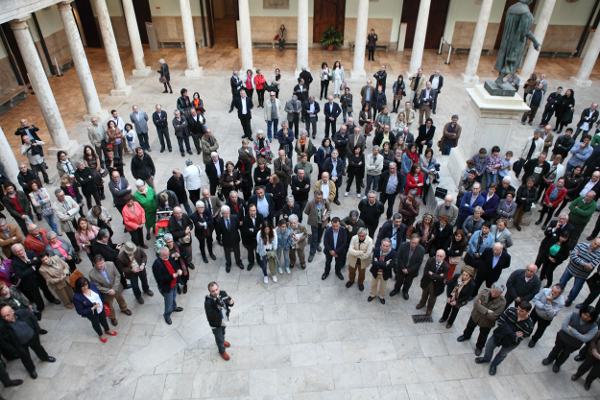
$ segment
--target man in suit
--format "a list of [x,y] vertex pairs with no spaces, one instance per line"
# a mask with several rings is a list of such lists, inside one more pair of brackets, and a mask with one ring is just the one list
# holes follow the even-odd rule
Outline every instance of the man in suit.
[[149,143],[148,132],[148,127],[147,122],[149,118],[145,111],[140,111],[137,105],[133,105],[132,108],[133,111],[130,115],[130,120],[133,124],[139,140],[139,147],[143,148],[144,150],[151,151]]
[[248,258],[249,264],[246,270],[250,271],[253,267],[256,260],[260,260],[260,257],[256,254],[257,242],[257,235],[262,227],[264,219],[262,215],[257,212],[257,206],[251,203],[248,207],[248,213],[243,217],[241,229],[242,237],[242,242],[248,253]]
[[238,117],[242,126],[244,134],[241,139],[246,138],[251,141],[253,140],[252,135],[251,123],[252,115],[251,111],[253,107],[253,103],[251,98],[247,97],[245,90],[240,90],[240,97],[235,99],[234,104],[238,112]]
[[167,181],[167,190],[173,191],[177,197],[180,206],[183,205],[188,215],[191,215],[192,213],[191,209],[188,203],[188,198],[185,186],[184,178],[182,176],[181,172],[178,168],[174,168],[172,173],[172,177]]
[[144,250],[136,245],[132,242],[128,241],[124,245],[117,257],[116,267],[121,275],[130,280],[134,295],[139,304],[143,304],[145,303],[140,290],[138,280],[141,281],[142,290],[147,295],[151,297],[155,294],[149,288],[147,277],[147,256]]
[[187,118],[189,131],[192,137],[198,155],[200,155],[202,151],[201,140],[204,134],[204,132],[206,121],[203,115],[197,113],[195,107],[190,107],[190,115],[185,118]]
[[[286,112],[287,116],[288,125],[296,135],[298,134],[300,114],[302,111],[302,103],[296,95],[293,95],[291,100],[287,101],[284,110]],[[276,130],[273,132],[275,133],[278,131]],[[270,135],[268,139],[271,139]]]
[[302,78],[298,78],[298,83],[294,88],[293,93],[297,98],[300,103],[301,107],[302,103],[308,99],[308,87],[306,83]]
[[94,149],[99,158],[101,164],[101,168],[105,169],[105,156],[104,151],[107,143],[106,138],[106,129],[104,125],[99,123],[97,117],[92,117],[91,120],[92,126],[88,127],[88,138],[91,145]]
[[265,188],[262,186],[257,186],[255,189],[255,194],[248,199],[248,205],[253,204],[257,205],[257,212],[263,216],[264,221],[268,222],[271,227],[273,227],[273,220],[275,209],[273,197],[270,193],[265,193]]
[[306,86],[306,98],[301,102],[303,102],[308,99],[310,86],[313,82],[313,78],[310,72],[308,71],[306,66],[302,66],[301,69],[302,70],[299,75],[299,78],[301,78]]
[[[416,144],[418,149],[418,153],[421,154],[423,153],[423,147],[426,146],[426,148],[431,148],[433,144],[433,139],[435,134],[436,128],[433,124],[433,120],[431,118],[427,118],[425,124],[420,125],[418,132],[418,136],[416,140]],[[425,107],[425,103],[421,106]]]
[[55,217],[60,221],[61,229],[67,236],[73,247],[75,252],[79,252],[80,248],[75,237],[75,233],[77,229],[76,224],[76,220],[80,213],[80,206],[70,196],[66,196],[61,189],[56,189],[55,192],[56,201],[52,205]]
[[382,91],[385,92],[386,86],[387,76],[386,65],[382,64],[379,71],[375,72],[373,76],[376,80],[376,87],[381,86],[382,86]]
[[578,135],[583,131],[583,133],[581,141],[583,141],[583,137],[591,132],[592,137],[594,133],[593,128],[593,124],[597,122],[598,118],[599,118],[598,103],[592,103],[590,107],[583,110],[579,122],[578,122],[576,131],[573,137],[573,140],[576,141]]
[[220,158],[217,152],[211,152],[211,160],[205,164],[205,172],[209,179],[210,191],[210,195],[215,195],[221,176],[224,171],[224,159]]
[[191,150],[189,140],[189,136],[188,123],[186,118],[180,114],[180,110],[175,110],[174,114],[175,116],[172,121],[175,132],[179,145],[180,152],[182,157],[185,157],[184,147],[185,142],[185,149],[189,155],[193,154]]
[[232,99],[229,111],[227,112],[231,113],[233,111],[234,105],[235,100],[240,97],[240,92],[242,89],[242,80],[239,78],[237,69],[233,71],[233,74],[230,80],[230,84],[232,95]]
[[512,180],[510,176],[505,176],[507,177],[504,177],[500,185],[497,187],[496,192],[500,199],[506,199],[506,196],[508,192],[512,192],[514,196],[515,193],[516,195],[516,189],[511,184]]
[[334,102],[332,94],[328,98],[328,103],[324,104],[325,126],[325,138],[329,138],[330,132],[330,128],[332,137],[336,131],[336,121],[338,117],[342,111],[338,103]]
[[267,135],[269,140],[271,141],[274,133],[278,132],[278,124],[281,117],[280,111],[281,105],[280,100],[276,98],[276,94],[273,90],[269,94],[269,98],[266,100],[264,108],[264,117],[267,124]]
[[294,197],[295,201],[299,208],[299,213],[298,217],[301,224],[303,211],[308,201],[311,186],[310,183],[310,177],[306,173],[304,169],[298,168],[296,175],[292,176],[291,187],[291,192]]
[[308,101],[303,102],[303,109],[305,122],[305,126],[308,136],[310,136],[311,128],[312,126],[312,138],[315,139],[316,137],[316,131],[318,119],[318,114],[320,111],[320,107],[319,103],[315,101],[315,96],[310,96]]
[[8,183],[4,185],[7,194],[3,196],[2,202],[9,213],[15,220],[21,229],[21,230],[25,235],[27,233],[26,218],[29,217],[32,221],[33,219],[32,209],[29,197],[22,191],[17,190],[16,186],[12,183]]
[[125,177],[120,175],[118,171],[113,171],[111,175],[111,179],[108,186],[113,198],[113,203],[116,207],[118,211],[122,214],[122,210],[126,203],[124,197],[128,194],[132,193],[131,187]]
[[56,299],[48,287],[45,280],[39,272],[39,268],[41,265],[41,261],[34,251],[26,251],[22,244],[16,243],[11,248],[12,255],[11,260],[13,271],[21,280],[19,289],[27,298],[30,302],[35,303],[38,311],[43,311],[45,306],[39,290],[41,290],[48,301],[57,304],[61,304],[60,300]]
[[419,275],[419,270],[425,255],[425,249],[419,244],[420,240],[420,236],[415,233],[410,236],[410,240],[401,244],[397,253],[397,261],[396,282],[394,288],[390,294],[393,297],[401,291],[405,300],[409,300],[409,290],[415,277]]
[[331,263],[335,258],[335,273],[338,278],[343,281],[344,279],[341,270],[345,263],[347,247],[347,230],[341,228],[341,222],[338,216],[331,219],[331,227],[327,228],[323,239],[326,259],[324,272],[322,276],[322,280],[325,280],[329,274],[331,267]]
[[[204,203],[206,210],[210,212],[214,220],[215,226],[216,228],[216,222],[220,215],[220,210],[222,206],[221,201],[218,196],[212,195],[209,190],[205,188],[202,191],[202,196],[201,201]],[[220,232],[217,231],[216,236],[218,242],[222,247],[222,241],[221,237]]]
[[279,157],[273,161],[273,173],[277,175],[284,186],[284,193],[287,194],[287,190],[289,185],[291,181],[292,173],[292,162],[290,158],[286,157],[286,152],[284,149],[280,149],[278,152]]
[[314,194],[314,199],[308,202],[307,206],[305,208],[304,212],[308,217],[307,225],[310,226],[312,236],[310,246],[310,250],[308,262],[312,262],[314,255],[317,251],[323,251],[320,243],[325,229],[331,213],[331,208],[328,200],[324,198],[323,192],[320,190],[316,190]]
[[383,239],[388,238],[391,242],[391,246],[392,250],[396,252],[399,249],[400,245],[406,241],[406,236],[407,226],[403,222],[403,218],[401,213],[395,213],[391,221],[386,221],[379,231],[375,245],[375,247],[380,247]]
[[364,104],[367,103],[371,104],[371,102],[375,94],[375,89],[372,85],[372,79],[368,79],[366,85],[361,88],[361,108],[364,107]]
[[471,191],[466,192],[464,196],[461,199],[458,216],[456,224],[457,229],[461,229],[464,222],[468,217],[474,214],[474,208],[478,206],[483,207],[485,200],[480,194],[481,190],[481,185],[478,181],[472,184]]
[[434,92],[433,108],[432,109],[433,114],[436,114],[438,96],[441,92],[443,85],[444,80],[442,75],[440,73],[440,68],[436,69],[434,74],[430,76],[429,81],[431,84],[431,88]]
[[160,104],[156,104],[156,110],[153,114],[153,122],[156,128],[158,137],[160,142],[161,148],[160,152],[163,153],[165,150],[165,141],[169,152],[172,152],[172,148],[169,134],[168,129],[168,125],[167,112],[163,111]]
[[229,194],[229,198],[226,201],[225,205],[231,208],[230,209],[231,214],[237,216],[239,221],[243,221],[246,213],[246,202],[242,198],[238,196],[238,192],[236,190],[232,190]]
[[414,136],[413,134],[409,132],[409,128],[408,127],[404,127],[403,131],[400,133],[399,133],[397,139],[396,137],[397,142],[401,136],[404,140],[405,145],[407,145],[411,144],[415,142]]
[[413,109],[419,109],[419,101],[420,95],[422,91],[426,86],[426,79],[423,74],[423,69],[418,67],[417,73],[409,78],[410,82],[411,96],[410,100],[413,104]]
[[231,215],[229,206],[221,206],[221,217],[216,223],[216,228],[221,234],[223,241],[223,246],[226,262],[226,272],[229,273],[231,269],[231,251],[233,251],[238,267],[243,270],[245,268],[240,257],[240,249],[239,245],[240,239],[239,228],[240,222],[236,215]]
[[518,307],[522,301],[527,301],[531,302],[536,294],[539,293],[541,286],[541,281],[537,274],[538,267],[534,263],[527,265],[526,269],[519,269],[511,273],[507,281],[506,287],[507,287],[505,310],[515,301],[515,307]]
[[[353,131],[349,136],[348,140],[347,153],[346,152],[347,157],[351,157],[354,153],[354,148],[357,146],[361,147],[362,149],[361,153],[364,154],[366,147],[366,136],[361,133],[361,127],[355,127]],[[391,133],[390,136],[394,136]]]
[[338,152],[344,162],[348,153],[348,144],[350,132],[349,133],[347,129],[347,125],[341,125],[340,129],[334,135],[332,134],[333,145]]
[[[91,241],[91,253],[94,255],[101,255],[105,261],[108,261],[116,264],[119,253],[122,245],[116,245],[110,242],[110,232],[106,229],[101,229],[98,233],[97,237]],[[124,289],[128,289],[132,286],[128,284],[124,274],[119,271],[121,277],[120,282]]]
[[388,171],[383,172],[379,180],[377,190],[380,194],[380,200],[382,204],[388,203],[387,214],[388,221],[392,217],[395,200],[401,188],[401,180],[399,175],[397,172],[397,166],[395,162],[390,162],[388,169]]
[[[18,225],[8,224],[5,218],[0,218],[0,247],[3,253],[6,258],[10,258],[12,254],[10,249],[13,245],[18,243],[23,244],[27,243],[24,240],[23,235]],[[32,228],[28,227],[30,234]]]
[[488,289],[494,282],[498,281],[503,269],[510,268],[511,258],[500,242],[493,244],[493,248],[488,248],[483,251],[481,258],[482,265],[477,272],[475,279],[475,288],[473,293],[478,293],[480,286],[485,282]]
[[556,110],[557,106],[562,99],[562,94],[563,88],[559,86],[555,92],[553,92],[547,97],[545,106],[540,127],[545,125],[549,122]]
[[170,249],[166,246],[162,246],[159,251],[158,257],[154,262],[152,268],[159,292],[163,295],[164,301],[164,311],[163,316],[167,324],[172,325],[171,316],[172,312],[179,312],[183,311],[183,307],[178,307],[176,302],[178,282],[179,277],[181,277],[183,273],[179,263],[170,257]]
[[[384,299],[387,282],[392,276],[392,272],[396,266],[396,252],[391,247],[391,242],[389,238],[384,238],[381,243],[381,247],[375,247],[373,251],[372,265],[370,271],[373,276],[370,294],[367,300],[370,302],[374,299],[376,294],[382,304],[386,304]],[[377,290],[378,282],[379,284],[379,290]]]
[[[343,177],[346,164],[343,160],[338,157],[339,154],[337,149],[334,149],[331,153],[331,157],[326,159],[323,167],[324,171],[328,173],[330,180],[334,182],[336,187],[335,195],[333,201],[336,205],[341,205],[339,198],[340,188],[342,185]],[[322,180],[324,179],[322,173]]]
[[437,297],[444,292],[445,283],[449,269],[449,265],[445,260],[446,254],[444,250],[440,249],[436,252],[435,257],[430,257],[426,263],[424,268],[424,272],[419,286],[422,288],[422,295],[420,300],[415,309],[420,309],[427,305],[426,315],[431,315],[436,302]]
[[528,118],[529,120],[529,125],[532,126],[532,122],[536,115],[537,111],[541,104],[543,96],[545,92],[543,89],[543,83],[538,82],[535,88],[531,91],[527,97],[526,103],[530,108],[530,110],[524,112],[521,120],[521,124],[525,125]]
[[421,105],[420,109],[419,120],[419,124],[422,125],[424,115],[426,120],[430,119],[432,108],[434,103],[435,95],[435,90],[432,89],[432,85],[430,81],[427,81],[425,87],[420,93],[419,97],[419,101]]
[[123,288],[120,282],[120,276],[118,271],[113,262],[106,262],[102,255],[95,254],[93,264],[94,268],[90,271],[89,276],[90,281],[97,287],[101,294],[103,303],[108,305],[111,314],[110,319],[113,326],[117,326],[118,323],[115,311],[113,307],[113,299],[117,300],[121,312],[129,316],[132,315],[122,294]]

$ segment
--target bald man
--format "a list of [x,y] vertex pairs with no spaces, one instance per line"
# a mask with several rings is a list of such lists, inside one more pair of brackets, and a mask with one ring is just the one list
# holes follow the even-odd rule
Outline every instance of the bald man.
[[483,252],[481,257],[482,265],[477,272],[475,280],[475,287],[474,294],[478,293],[480,287],[485,281],[486,287],[490,288],[492,284],[498,280],[503,270],[510,267],[511,261],[511,257],[503,247],[501,243],[496,242],[492,248],[488,248]]
[[541,281],[536,273],[538,268],[535,264],[531,263],[524,269],[519,269],[513,272],[509,277],[507,283],[507,292],[505,297],[506,301],[505,309],[509,307],[514,300],[515,303],[515,307],[518,307],[523,300],[531,302],[535,296],[540,291],[541,285]]

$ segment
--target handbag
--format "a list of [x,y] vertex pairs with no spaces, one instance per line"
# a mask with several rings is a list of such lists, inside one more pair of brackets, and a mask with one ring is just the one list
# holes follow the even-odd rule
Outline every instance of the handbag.
[[438,187],[435,188],[435,197],[437,198],[444,199],[448,193],[448,190],[444,188],[442,188],[438,186]]
[[186,235],[180,238],[179,242],[185,244],[190,244],[192,240],[191,237],[191,232]]
[[74,264],[80,264],[82,261],[81,257],[76,253],[74,253],[72,257],[74,262],[76,263]]
[[80,271],[76,269],[76,270],[72,272],[70,276],[69,281],[70,286],[74,288],[75,286],[76,281],[80,278],[84,277],[84,276]]
[[164,84],[165,83],[167,82],[166,78],[164,76],[160,76],[162,77],[159,77],[159,82]]
[[514,221],[511,217],[510,219],[506,219],[506,228],[510,229],[514,227]]
[[373,130],[373,125],[369,123],[367,123],[365,127],[365,134],[368,134],[372,132]]
[[461,260],[461,256],[451,256],[453,257],[449,257],[449,263],[452,264],[459,264]]
[[110,317],[111,315],[110,308],[107,306],[109,305],[103,304],[103,308],[106,315],[106,317]]
[[275,41],[279,39],[279,34],[276,34],[273,40]]

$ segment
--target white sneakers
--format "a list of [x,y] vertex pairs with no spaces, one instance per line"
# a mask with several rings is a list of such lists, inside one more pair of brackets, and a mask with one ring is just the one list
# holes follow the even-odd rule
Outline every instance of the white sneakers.
[[359,193],[357,193],[357,198],[361,198],[361,194]]
[[266,276],[263,277],[263,282],[266,284],[268,284],[268,277]]
[[273,282],[275,282],[276,283],[278,279],[277,278],[274,274],[272,277]]
[[346,197],[348,197],[349,193],[350,192],[345,192],[344,195]]
[[281,274],[283,273],[282,269],[283,268],[279,267],[278,266],[277,271],[280,275]]
[[285,269],[288,274],[291,274],[291,271],[289,267],[285,267],[287,268]]

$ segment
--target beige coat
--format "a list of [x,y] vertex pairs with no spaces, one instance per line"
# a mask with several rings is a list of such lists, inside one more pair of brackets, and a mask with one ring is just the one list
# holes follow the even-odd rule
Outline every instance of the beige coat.
[[205,164],[211,160],[211,155],[210,157],[211,152],[215,152],[219,149],[219,145],[217,139],[211,134],[212,139],[213,137],[213,145],[211,146],[207,136],[205,134],[202,138],[201,141],[203,156],[203,160],[204,164]]
[[297,243],[296,244],[296,249],[303,251],[307,243],[307,239],[308,235],[306,227],[299,223],[298,222],[297,229],[297,234],[301,236]]
[[[24,245],[24,239],[21,231],[19,226],[9,224],[8,227],[9,237],[6,236],[4,231],[0,231],[0,246],[2,249],[3,254],[7,257],[10,257],[12,253],[10,247],[14,244],[20,243],[20,244]],[[16,236],[15,240],[11,239]]]
[[44,264],[43,263],[39,269],[39,272],[52,289],[56,291],[64,288],[69,286],[69,279],[68,275],[63,279],[63,274],[69,274],[70,272],[69,266],[57,256],[50,257],[55,263],[53,266]]
[[355,235],[350,242],[348,250],[347,261],[349,266],[354,267],[359,259],[361,260],[360,268],[364,270],[371,264],[371,260],[373,248],[373,242],[371,237],[367,236],[364,242],[360,243],[358,235]]
[[[329,195],[327,199],[329,203],[332,203],[335,197],[337,188],[336,187],[335,183],[330,179],[328,182],[329,186]],[[321,190],[322,186],[322,180],[318,180],[315,184],[314,189],[314,191]]]
[[76,232],[76,217],[79,215],[80,207],[71,197],[65,195],[65,201],[67,204],[68,208],[66,208],[63,202],[59,202],[58,200],[54,201],[52,206],[54,210],[55,216],[60,220],[61,229],[65,232]]
[[105,269],[109,278],[110,283],[106,280],[101,272],[97,268],[93,267],[89,274],[89,280],[95,284],[101,294],[102,298],[105,303],[110,303],[114,299],[114,295],[109,295],[108,293],[111,289],[115,291],[115,295],[122,294],[123,289],[120,283],[120,276],[117,269],[113,263],[107,261],[105,264]]

